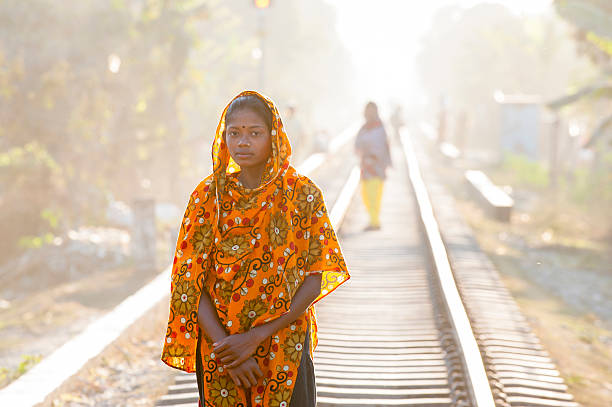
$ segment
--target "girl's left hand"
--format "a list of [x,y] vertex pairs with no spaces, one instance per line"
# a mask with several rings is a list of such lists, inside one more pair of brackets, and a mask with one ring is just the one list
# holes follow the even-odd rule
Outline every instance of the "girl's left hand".
[[241,364],[256,352],[256,350],[261,341],[254,331],[251,330],[244,333],[231,335],[218,342],[213,344],[213,350],[219,357],[224,366],[231,369]]

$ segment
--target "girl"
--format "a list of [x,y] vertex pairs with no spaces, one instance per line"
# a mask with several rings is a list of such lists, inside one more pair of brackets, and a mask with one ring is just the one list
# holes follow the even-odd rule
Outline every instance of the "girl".
[[373,102],[369,102],[366,106],[364,114],[365,118],[365,123],[358,132],[355,143],[355,149],[360,159],[362,186],[362,198],[369,214],[370,223],[365,230],[376,230],[380,229],[380,221],[379,217],[382,195],[383,183],[386,176],[386,169],[391,166],[391,157],[386,133],[378,113],[377,105]]
[[196,372],[201,406],[231,407],[236,406],[278,407],[315,406],[314,372],[311,359],[317,340],[314,304],[350,277],[319,188],[308,178],[298,174],[290,164],[291,149],[278,112],[271,100],[253,91],[245,91],[232,100],[223,112],[212,147],[213,173],[202,181],[191,194],[180,229],[172,273],[170,313],[162,359],[167,365],[189,372]]

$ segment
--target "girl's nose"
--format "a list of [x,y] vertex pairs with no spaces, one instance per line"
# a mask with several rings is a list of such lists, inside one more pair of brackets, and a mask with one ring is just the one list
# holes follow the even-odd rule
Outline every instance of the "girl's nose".
[[248,137],[246,134],[244,134],[240,136],[238,142],[238,146],[249,146],[250,144]]

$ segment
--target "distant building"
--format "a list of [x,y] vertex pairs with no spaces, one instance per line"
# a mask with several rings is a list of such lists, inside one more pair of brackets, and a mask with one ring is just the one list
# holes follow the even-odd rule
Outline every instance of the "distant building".
[[543,158],[543,145],[541,111],[541,100],[539,96],[531,95],[506,95],[500,92],[496,92],[495,99],[499,107],[499,117],[498,126],[499,146],[501,154],[510,153],[525,155],[532,159],[537,160]]

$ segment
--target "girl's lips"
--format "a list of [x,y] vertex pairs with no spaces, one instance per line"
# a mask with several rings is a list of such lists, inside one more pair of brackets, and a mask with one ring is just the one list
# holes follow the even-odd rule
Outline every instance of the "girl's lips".
[[236,156],[238,157],[247,158],[245,157],[250,157],[254,154],[250,153],[236,153]]

